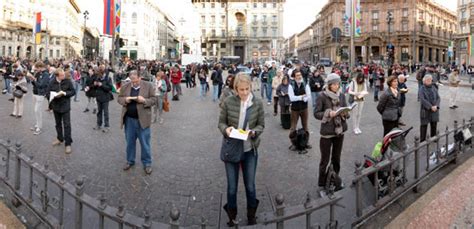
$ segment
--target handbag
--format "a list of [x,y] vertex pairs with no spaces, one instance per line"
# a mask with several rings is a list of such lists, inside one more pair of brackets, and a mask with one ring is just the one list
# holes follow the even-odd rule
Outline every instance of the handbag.
[[15,98],[19,98],[19,99],[23,97],[24,93],[22,90],[17,90],[19,89],[13,91],[13,95]]
[[[236,139],[224,136],[223,138],[220,155],[222,161],[226,162],[235,163],[240,162],[244,153],[244,141],[239,139]],[[247,124],[250,111],[251,111],[251,107],[248,107],[246,113],[244,120],[243,127],[245,128]]]
[[167,99],[164,99],[163,102],[163,111],[168,112],[169,112],[170,106],[169,108],[169,103]]

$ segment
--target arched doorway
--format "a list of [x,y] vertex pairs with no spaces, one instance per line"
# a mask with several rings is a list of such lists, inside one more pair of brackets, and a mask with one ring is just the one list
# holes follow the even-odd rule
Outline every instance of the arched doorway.
[[40,48],[39,50],[39,54],[38,58],[41,59],[43,59],[43,55],[44,57],[43,52],[44,52],[44,48]]
[[19,58],[20,58],[21,48],[21,46],[17,46],[16,53],[16,57]]
[[26,58],[29,59],[31,58],[31,54],[32,48],[31,46],[28,46],[26,50]]

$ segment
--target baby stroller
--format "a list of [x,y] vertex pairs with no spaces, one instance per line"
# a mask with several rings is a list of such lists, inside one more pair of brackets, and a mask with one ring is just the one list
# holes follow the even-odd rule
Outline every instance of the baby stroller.
[[[407,135],[414,127],[410,127],[409,129],[405,130],[395,128],[385,135],[382,142],[377,143],[371,156],[364,155],[365,162],[364,163],[364,168],[367,168],[373,166],[382,161],[387,159],[390,157],[394,157],[400,154],[408,148],[405,139]],[[375,178],[375,174],[368,175],[368,177],[372,184],[374,185],[378,185],[379,197],[383,197],[387,194],[389,190],[390,168],[386,167],[378,172],[378,180],[376,184]],[[403,166],[400,165],[401,162],[399,161],[392,166],[393,178],[395,182],[395,187],[399,187],[407,181],[405,177],[403,177]]]

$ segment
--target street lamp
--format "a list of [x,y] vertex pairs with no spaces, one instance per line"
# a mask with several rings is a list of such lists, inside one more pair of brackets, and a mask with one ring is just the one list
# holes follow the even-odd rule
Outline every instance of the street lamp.
[[310,36],[311,40],[310,55],[310,59],[313,64],[314,62],[313,54],[314,38],[314,32],[312,28],[309,31]]
[[390,42],[390,40],[391,26],[390,26],[393,19],[393,15],[392,12],[389,11],[387,14],[387,33],[388,39],[387,43],[388,65],[390,66],[392,65],[392,61],[390,49],[392,46]]
[[86,44],[85,40],[86,34],[86,21],[90,18],[88,17],[89,13],[86,9],[83,14],[84,18],[84,26],[83,43],[83,56],[85,59],[86,55]]

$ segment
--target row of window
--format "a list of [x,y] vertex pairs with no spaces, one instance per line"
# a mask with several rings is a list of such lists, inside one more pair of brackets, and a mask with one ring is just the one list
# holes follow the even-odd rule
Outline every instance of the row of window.
[[[253,32],[252,36],[256,38],[257,36],[258,38],[258,28],[256,27],[252,27]],[[262,28],[262,35],[263,37],[267,37],[268,35],[268,29],[266,28]],[[242,29],[241,27],[237,27],[236,32],[236,36],[242,36]],[[276,37],[278,36],[277,32],[277,28],[273,27],[272,30],[272,37]],[[212,37],[216,37],[217,36],[216,31],[217,30],[213,29],[212,28],[210,36]],[[222,28],[220,36],[222,37],[226,37],[226,30]],[[206,36],[207,35],[206,31],[207,33],[206,29],[202,29],[202,36]]]
[[[226,17],[225,15],[221,15],[220,18],[221,18],[220,23],[223,24],[226,22]],[[201,24],[205,24],[206,22],[206,15],[201,15]],[[210,22],[214,24],[215,22],[216,24],[216,17],[215,15],[211,15],[210,18],[211,21]],[[254,14],[253,15],[253,21],[255,24],[258,20],[258,15]],[[262,15],[261,18],[262,22],[267,22],[267,15]],[[272,22],[277,22],[277,15],[272,15]]]
[[[253,8],[259,8],[259,6],[263,8],[267,8],[271,7],[273,8],[277,8],[277,4],[276,2],[270,3],[272,4],[268,3],[268,4],[264,2],[265,3],[255,3],[257,2],[253,3]],[[211,8],[216,8],[216,3],[212,2],[210,5]],[[220,5],[221,8],[225,8],[226,6],[226,5],[223,1]],[[206,3],[202,3],[201,4],[202,8],[204,8],[206,7]],[[209,3],[207,3],[208,5]]]
[[[2,46],[1,53],[0,51],[0,56],[13,56],[11,55],[19,56],[18,49],[15,54],[14,52],[13,54],[13,48],[10,46],[8,46],[8,50],[6,46]],[[53,54],[54,52],[54,50],[50,49],[49,52],[49,57],[54,58]],[[60,50],[56,50],[56,58],[60,58]],[[31,52],[29,55],[33,55]],[[39,52],[38,55],[40,55]]]

